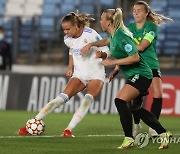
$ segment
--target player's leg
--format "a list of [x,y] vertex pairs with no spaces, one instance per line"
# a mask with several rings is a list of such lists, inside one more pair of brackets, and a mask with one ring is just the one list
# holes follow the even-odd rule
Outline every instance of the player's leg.
[[[160,77],[154,77],[152,81],[151,87],[153,94],[153,100],[151,108],[151,112],[154,114],[157,119],[159,119],[162,107],[162,82]],[[154,130],[151,128],[149,128],[149,135],[152,137],[156,137],[158,135],[155,130]]]
[[[44,106],[44,107],[35,117],[38,119],[42,119],[50,113],[56,108],[66,103],[69,99],[70,98],[77,93],[85,88],[84,84],[77,78],[71,78],[63,92],[64,93],[60,93],[56,98],[52,100]],[[20,135],[26,135],[28,133],[25,127],[24,127],[22,128],[18,131],[19,136]]]
[[133,100],[131,104],[132,104],[131,109],[134,121],[133,138],[134,137],[136,137],[141,131],[142,127],[140,123],[140,119],[138,115],[134,111],[141,108],[143,103],[143,96],[139,95],[138,97]]
[[85,116],[87,113],[90,106],[94,101],[94,99],[99,93],[103,86],[103,81],[99,80],[92,80],[88,82],[87,86],[87,90],[86,94],[83,99],[80,106],[79,107],[73,116],[73,117],[66,129],[64,131],[62,135],[63,136],[69,137],[73,137],[74,136],[70,133],[67,132],[71,132],[77,125]]
[[126,149],[131,147],[134,146],[134,141],[132,131],[132,117],[130,108],[126,104],[135,98],[140,94],[139,90],[138,90],[132,86],[128,84],[125,84],[124,86],[118,94],[115,100],[115,104],[120,117],[120,121],[125,135],[125,138],[121,146],[117,148],[122,149]]
[[141,118],[143,122],[153,129],[159,134],[162,139],[160,140],[162,141],[160,146],[159,149],[164,149],[168,147],[169,139],[172,135],[172,134],[167,131],[166,130],[160,123],[157,119],[154,114],[148,111],[143,108],[140,109],[136,111],[135,111],[137,115]]
[[77,93],[85,88],[84,84],[77,78],[71,78],[67,85],[66,86],[63,92],[59,94],[56,98],[52,100],[44,106],[44,107],[36,116],[37,119],[42,119],[46,116],[53,111],[54,111],[54,109],[60,106],[65,104],[69,99]]

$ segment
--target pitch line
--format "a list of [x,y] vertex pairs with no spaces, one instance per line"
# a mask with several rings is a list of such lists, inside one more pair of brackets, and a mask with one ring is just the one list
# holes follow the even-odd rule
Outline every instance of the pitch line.
[[[59,138],[57,137],[61,138],[65,138],[59,135],[42,135],[38,136],[28,135],[26,136],[0,136],[0,139],[16,138]],[[83,137],[81,138],[86,137],[124,137],[124,135],[120,134],[122,135],[110,135],[106,134],[106,135],[101,134],[103,135],[93,134],[95,135],[91,134],[93,135],[79,135],[75,136],[76,138]],[[180,137],[180,134],[173,134],[173,136],[177,136]]]
[[[13,138],[56,138],[54,137],[65,138],[59,135],[40,135],[38,136],[28,135],[26,136],[0,136],[0,140],[1,139],[5,138],[3,139]],[[76,138],[83,137],[81,138],[86,137],[120,137],[125,135],[81,135],[77,136],[79,135],[75,136]]]

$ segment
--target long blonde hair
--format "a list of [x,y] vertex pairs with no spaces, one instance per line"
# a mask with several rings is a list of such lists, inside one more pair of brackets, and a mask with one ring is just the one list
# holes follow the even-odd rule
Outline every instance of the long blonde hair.
[[130,36],[132,39],[133,37],[133,35],[124,24],[123,19],[122,10],[119,8],[115,8],[117,9],[108,9],[103,12],[106,13],[106,19],[110,21],[113,27],[113,28],[115,31],[120,28],[124,30],[124,32]]
[[174,21],[172,19],[161,14],[159,14],[151,9],[147,2],[143,1],[138,1],[138,2],[134,4],[136,5],[143,5],[145,9],[145,12],[148,13],[147,18],[146,20],[154,23],[157,25],[162,25],[160,24],[164,23],[165,20]]
[[66,22],[71,22],[72,25],[78,24],[76,25],[80,28],[86,27],[85,26],[89,27],[90,25],[90,21],[94,21],[95,19],[91,17],[90,18],[90,14],[84,13],[85,14],[80,14],[72,12],[68,14],[61,19],[61,23]]

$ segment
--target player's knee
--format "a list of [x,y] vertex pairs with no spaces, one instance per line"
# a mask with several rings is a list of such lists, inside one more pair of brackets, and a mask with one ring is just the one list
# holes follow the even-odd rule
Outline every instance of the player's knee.
[[156,98],[162,98],[162,92],[161,91],[157,91],[153,93],[153,97]]
[[69,101],[69,96],[68,95],[64,93],[60,93],[57,98],[59,97],[63,99],[65,103],[68,101]]

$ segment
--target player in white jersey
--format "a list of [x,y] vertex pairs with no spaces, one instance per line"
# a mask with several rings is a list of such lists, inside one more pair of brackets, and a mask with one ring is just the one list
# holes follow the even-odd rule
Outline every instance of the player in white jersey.
[[108,51],[108,49],[107,47],[98,49],[97,47],[92,47],[89,53],[83,56],[82,56],[80,50],[81,52],[81,48],[89,42],[93,42],[98,40],[101,39],[100,35],[94,30],[90,28],[86,27],[84,27],[82,33],[80,37],[76,38],[65,36],[64,39],[65,44],[70,48],[69,52],[70,58],[72,55],[74,65],[74,69],[73,76],[79,78],[85,85],[87,80],[88,81],[94,79],[98,79],[102,81],[104,81],[105,76],[105,72],[104,67],[99,63],[103,60],[100,58],[96,58],[96,52],[97,50]]
[[[105,77],[105,71],[104,66],[100,64],[103,58],[107,58],[109,50],[108,47],[104,47],[98,48],[93,46],[88,53],[84,55],[81,55],[81,48],[87,44],[101,39],[100,35],[94,30],[88,27],[91,20],[95,20],[92,18],[90,18],[88,14],[80,14],[70,13],[62,18],[61,22],[62,28],[65,34],[64,40],[65,44],[69,47],[69,63],[68,68],[66,72],[66,76],[71,78],[62,93],[59,94],[56,98],[52,100],[47,104],[45,106],[35,117],[37,119],[42,119],[50,113],[56,108],[60,106],[65,104],[70,98],[82,90],[86,89],[86,93],[82,101],[80,106],[75,113],[72,119],[67,127],[61,135],[65,137],[74,137],[71,132],[80,121],[81,121],[88,111],[89,108],[94,99],[99,93],[103,86],[104,81]],[[28,134],[26,128],[24,127],[19,130],[19,135],[24,135]]]

